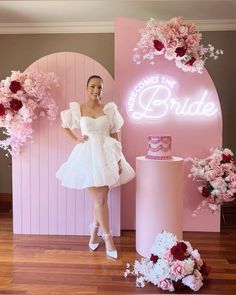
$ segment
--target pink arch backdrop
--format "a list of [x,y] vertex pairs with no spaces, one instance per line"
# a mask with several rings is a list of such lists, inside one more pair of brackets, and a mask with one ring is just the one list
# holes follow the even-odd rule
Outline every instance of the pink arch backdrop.
[[[55,176],[57,169],[67,158],[75,144],[70,139],[65,136],[60,127],[61,123],[59,116],[57,120],[51,127],[46,118],[41,118],[34,122],[34,126],[33,143],[23,147],[21,154],[13,159],[13,215],[14,233],[29,234],[48,234],[81,235],[89,234],[88,226],[92,221],[92,199],[86,190],[74,190],[65,188],[60,185]],[[94,60],[82,54],[67,52],[62,52],[49,55],[42,58],[33,63],[26,71],[33,69],[37,69],[45,72],[55,72],[60,80],[60,86],[55,91],[55,98],[59,107],[59,111],[68,108],[69,101],[77,101],[82,104],[87,98],[86,91],[86,83],[89,76],[93,74],[97,74],[103,77],[105,88],[103,96],[104,102],[114,100],[118,105],[116,92],[113,79],[106,69]],[[115,188],[110,193],[109,199],[111,226],[114,235],[120,235],[120,188]]]
[[[122,18],[116,19],[115,38],[115,78],[121,100],[123,114],[126,123],[122,133],[123,148],[128,161],[135,167],[135,157],[145,155],[147,148],[146,136],[151,135],[155,135],[168,134],[172,136],[172,155],[182,157],[198,157],[202,158],[208,156],[210,148],[221,146],[222,142],[222,118],[221,109],[218,96],[213,82],[206,69],[202,74],[184,72],[176,67],[173,61],[168,61],[162,56],[156,57],[155,61],[155,65],[151,65],[147,60],[138,65],[133,62],[133,49],[136,45],[140,37],[139,31],[146,26],[144,22],[139,20]],[[137,109],[138,97],[142,100],[145,95],[150,98],[152,95],[152,90],[161,85],[164,92],[159,94],[164,96],[170,94],[179,101],[182,106],[188,102],[190,104],[195,102],[200,99],[205,99],[204,104],[208,103],[208,107],[204,108],[207,113],[211,109],[212,105],[217,109],[217,113],[211,116],[199,115],[179,114],[175,106],[175,112],[162,108],[163,112],[159,114],[160,118],[153,120],[144,117],[139,120],[134,120],[130,111],[133,108],[136,113],[141,109]],[[190,231],[220,231],[220,216],[215,216],[207,212],[202,213],[193,218],[192,213],[201,201],[201,196],[197,189],[198,183],[195,183],[187,177],[189,172],[189,164],[185,164],[184,175],[183,200],[183,230]],[[122,212],[122,228],[131,229],[135,228],[135,182],[131,182],[122,188],[122,195],[126,195],[122,200],[121,210]],[[150,84],[149,90],[145,85],[148,80]],[[167,211],[166,218],[171,218]],[[156,179],[157,184],[162,179]],[[152,177],[150,174],[145,177]]]

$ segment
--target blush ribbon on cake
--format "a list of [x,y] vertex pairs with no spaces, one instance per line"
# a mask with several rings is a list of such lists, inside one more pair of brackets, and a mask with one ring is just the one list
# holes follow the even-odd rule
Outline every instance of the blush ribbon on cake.
[[150,135],[147,137],[148,143],[148,149],[147,153],[146,158],[150,159],[159,160],[167,160],[172,159],[171,154],[171,136],[167,135],[159,136],[154,135]]

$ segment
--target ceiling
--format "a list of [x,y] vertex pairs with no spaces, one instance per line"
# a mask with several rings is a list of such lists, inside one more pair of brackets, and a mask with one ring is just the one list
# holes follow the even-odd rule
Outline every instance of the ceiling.
[[236,0],[227,1],[211,0],[204,1],[202,0],[171,0],[160,1],[156,0],[151,1],[145,0],[126,0],[89,1],[91,0],[83,1],[78,0],[70,1],[32,1],[34,0],[22,1],[17,0],[15,1],[0,1],[0,34],[19,33],[56,33],[103,32],[114,32],[114,22],[116,17],[127,17],[147,20],[152,17],[160,21],[165,21],[176,16],[183,16],[185,20],[195,22],[199,30],[236,30]]

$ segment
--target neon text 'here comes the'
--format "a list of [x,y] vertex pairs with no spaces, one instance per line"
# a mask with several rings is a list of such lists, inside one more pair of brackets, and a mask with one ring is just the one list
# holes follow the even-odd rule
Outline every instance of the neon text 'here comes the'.
[[139,120],[144,118],[149,119],[159,119],[164,117],[170,112],[178,116],[190,117],[195,116],[211,117],[217,113],[217,107],[213,102],[209,101],[208,96],[209,92],[207,90],[203,90],[196,100],[196,94],[191,96],[191,98],[187,97],[177,98],[173,96],[173,89],[177,83],[175,81],[166,77],[162,76],[153,76],[143,80],[135,86],[131,92],[127,102],[126,108],[128,116],[135,120]]

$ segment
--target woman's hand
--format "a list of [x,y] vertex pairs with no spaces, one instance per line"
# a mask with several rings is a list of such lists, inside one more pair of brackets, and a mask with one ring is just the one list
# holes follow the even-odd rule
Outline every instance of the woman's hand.
[[83,135],[79,137],[76,139],[76,141],[78,144],[83,143],[88,140],[88,136],[87,135]]
[[118,168],[119,166],[118,172],[120,176],[122,172],[121,160],[119,160],[118,163]]

